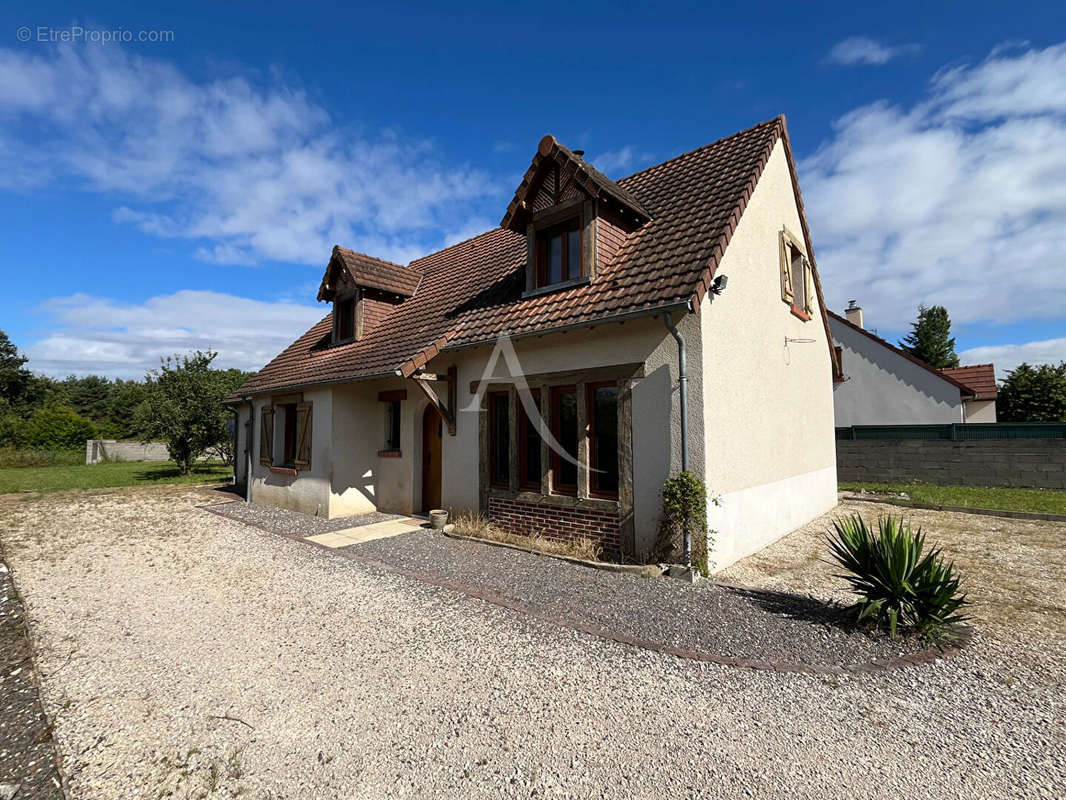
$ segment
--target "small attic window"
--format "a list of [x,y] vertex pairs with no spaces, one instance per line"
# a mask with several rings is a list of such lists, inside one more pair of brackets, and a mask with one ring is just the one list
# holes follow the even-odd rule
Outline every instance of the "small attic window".
[[355,324],[356,300],[354,296],[336,300],[334,304],[335,325],[334,334],[334,341],[338,343],[353,340],[356,333]]
[[540,288],[576,279],[582,276],[582,241],[581,216],[577,216],[536,233],[536,256],[537,260],[536,287]]

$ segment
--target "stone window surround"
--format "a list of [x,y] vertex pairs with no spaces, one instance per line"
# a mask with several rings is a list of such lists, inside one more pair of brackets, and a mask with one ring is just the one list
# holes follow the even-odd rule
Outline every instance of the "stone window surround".
[[[618,513],[622,523],[624,540],[632,541],[633,508],[632,427],[632,381],[644,376],[643,364],[624,364],[578,371],[539,374],[525,377],[529,388],[540,390],[543,421],[551,428],[551,404],[542,400],[550,395],[551,386],[577,386],[578,437],[578,482],[576,495],[552,494],[551,487],[549,448],[546,441],[541,440],[541,486],[539,492],[521,488],[518,462],[519,406],[517,391],[513,382],[474,381],[470,386],[472,394],[483,388],[479,420],[479,495],[481,512],[488,513],[489,497],[508,499],[523,503],[567,509],[603,510]],[[586,430],[588,410],[586,386],[616,380],[619,388],[618,426],[619,458],[619,486],[617,499],[596,498],[590,492],[588,465],[589,437],[581,434]],[[507,488],[492,486],[489,471],[489,427],[488,399],[489,392],[510,392],[510,482]]]

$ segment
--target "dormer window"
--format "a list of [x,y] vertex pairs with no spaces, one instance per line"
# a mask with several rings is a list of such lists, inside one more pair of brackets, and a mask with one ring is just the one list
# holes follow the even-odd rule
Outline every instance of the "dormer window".
[[350,341],[356,338],[356,298],[354,295],[343,299],[337,299],[334,303],[334,343],[340,343]]
[[581,217],[574,217],[566,221],[536,233],[537,267],[536,288],[549,286],[579,278],[583,273]]

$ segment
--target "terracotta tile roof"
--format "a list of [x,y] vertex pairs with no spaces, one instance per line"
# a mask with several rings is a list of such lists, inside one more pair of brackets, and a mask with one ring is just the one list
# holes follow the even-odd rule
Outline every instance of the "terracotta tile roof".
[[977,393],[977,399],[983,400],[996,399],[998,395],[998,388],[996,382],[994,364],[981,364],[951,368],[945,368],[940,371],[964,383]]
[[380,290],[407,297],[414,296],[423,274],[418,270],[347,249],[339,246],[334,246],[332,259],[336,258],[346,268],[356,285]]
[[[518,336],[669,309],[698,308],[712,281],[714,272],[778,138],[784,138],[797,201],[801,203],[782,116],[625,178],[616,185],[637,200],[651,218],[629,236],[588,285],[523,299],[526,244],[524,235],[501,227],[415,261],[407,268],[423,276],[414,297],[397,305],[359,341],[335,347],[325,346],[331,325],[329,315],[251,378],[233,397],[295,386],[396,373],[409,375],[443,349],[491,341],[503,331]],[[814,262],[806,220],[802,220],[810,258]],[[815,265],[815,285],[823,310],[824,303]],[[828,337],[828,317],[822,316]]]
[[900,356],[910,361],[916,365],[955,386],[960,392],[960,396],[970,399],[976,395],[975,390],[958,378],[949,374],[950,370],[939,370],[933,366],[850,321],[843,316],[830,311],[828,313],[830,318],[867,337]]

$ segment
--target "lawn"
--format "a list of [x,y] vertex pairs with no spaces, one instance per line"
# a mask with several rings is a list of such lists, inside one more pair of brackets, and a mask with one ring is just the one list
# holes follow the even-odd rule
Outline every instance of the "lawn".
[[45,492],[80,488],[84,489],[162,484],[202,484],[226,481],[232,474],[232,468],[218,462],[196,465],[190,475],[182,476],[172,462],[108,462],[94,465],[61,465],[37,467],[0,468],[0,494],[31,490]]
[[838,487],[844,491],[862,491],[887,494],[906,493],[913,502],[925,504],[985,509],[1066,515],[1066,491],[1034,489],[968,487],[954,486],[939,486],[928,484],[847,483],[842,481]]

